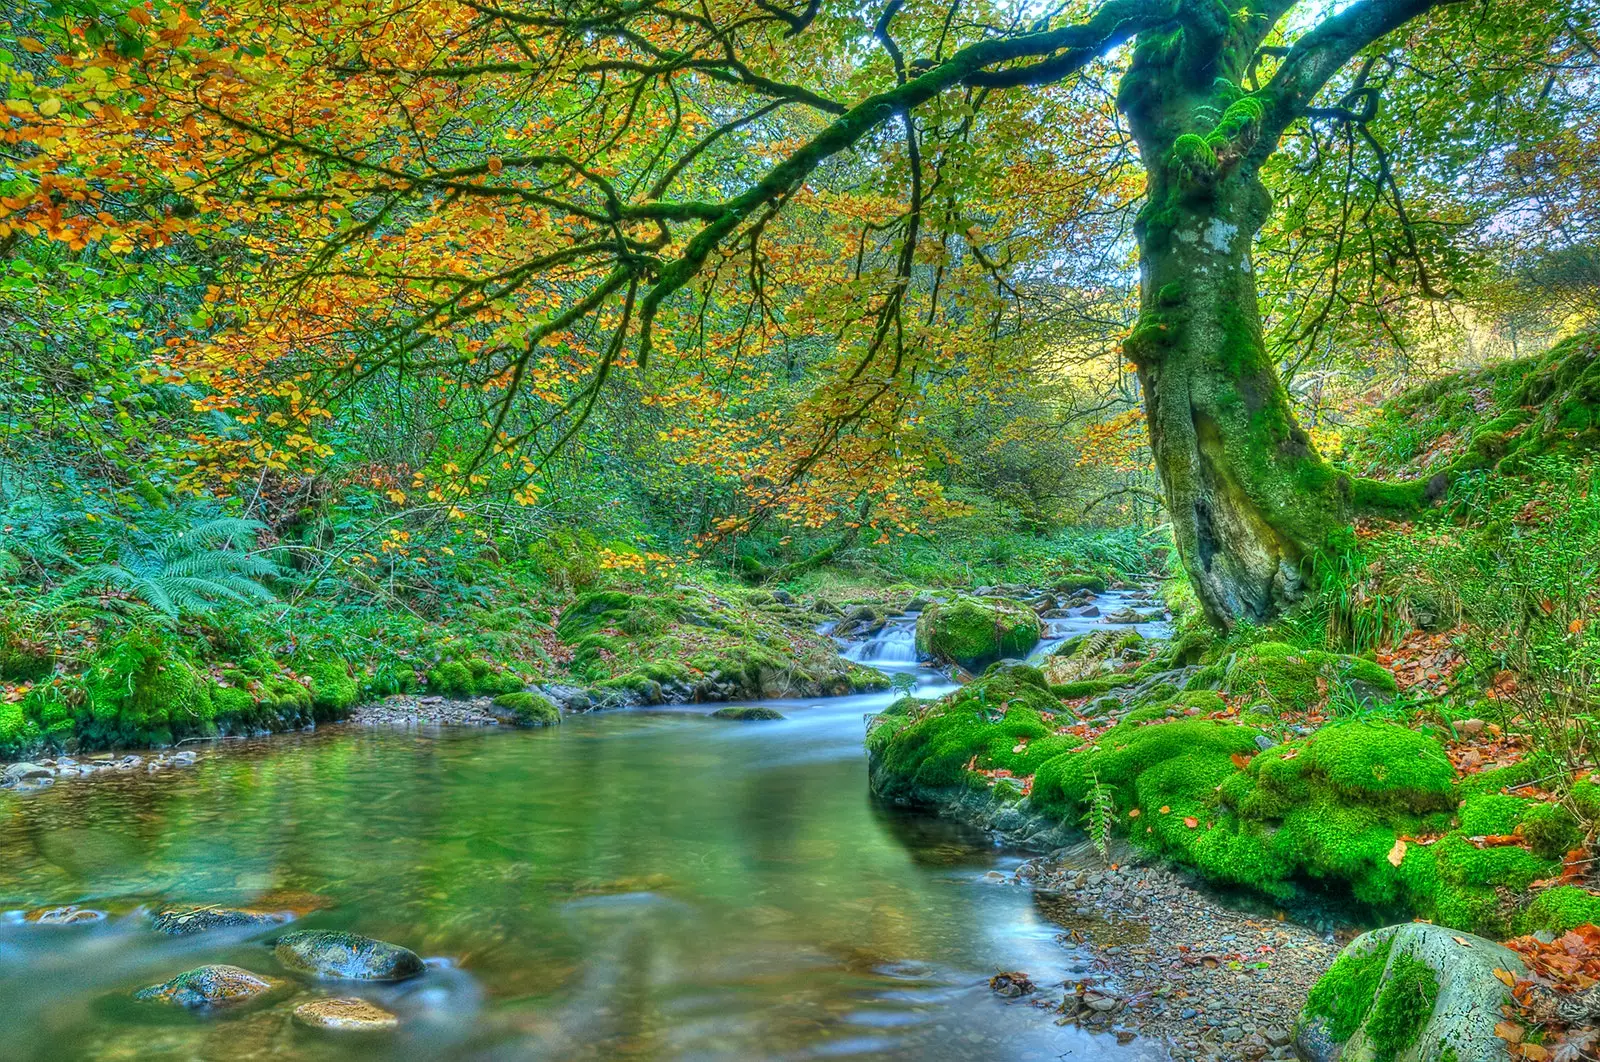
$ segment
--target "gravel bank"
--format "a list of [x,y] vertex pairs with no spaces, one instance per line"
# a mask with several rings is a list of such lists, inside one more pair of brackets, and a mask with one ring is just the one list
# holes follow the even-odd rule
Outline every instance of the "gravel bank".
[[993,884],[1033,888],[1038,911],[1064,930],[1058,940],[1068,952],[1069,979],[1063,984],[1037,986],[1036,1004],[1057,1008],[1060,1022],[1102,1031],[1124,1043],[1137,1037],[1164,1042],[1172,1058],[1202,1062],[1294,1058],[1289,1032],[1312,984],[1326,970],[1353,929],[1324,925],[1320,930],[1285,920],[1271,911],[1242,909],[1196,886],[1184,873],[1137,861],[1106,867],[1095,856],[1070,853],[1058,858],[1037,858],[1021,865],[1011,876],[990,872]]

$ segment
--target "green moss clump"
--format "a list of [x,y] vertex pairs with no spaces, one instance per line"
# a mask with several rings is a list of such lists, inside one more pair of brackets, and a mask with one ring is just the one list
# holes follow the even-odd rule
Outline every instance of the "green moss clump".
[[874,720],[867,739],[880,792],[895,797],[915,796],[918,791],[969,784],[967,765],[972,762],[981,769],[1002,768],[1021,776],[1032,774],[1039,763],[1076,743],[1057,737],[1043,715],[1060,709],[1059,703],[1048,691],[1005,671],[980,679],[930,706],[906,697]]
[[349,667],[343,659],[335,657],[314,660],[304,669],[309,680],[313,699],[313,707],[331,715],[343,714],[355,704],[359,694],[359,686],[352,675]]
[[525,727],[555,725],[561,722],[561,711],[546,698],[530,691],[517,691],[500,694],[492,702],[495,706],[512,712],[515,725]]
[[1535,853],[1547,859],[1555,860],[1581,845],[1584,838],[1583,827],[1567,809],[1558,804],[1535,803],[1529,807],[1520,824],[1524,835]]
[[1343,684],[1364,698],[1393,696],[1397,688],[1393,675],[1380,665],[1364,659],[1318,650],[1302,650],[1283,643],[1269,642],[1252,646],[1239,654],[1225,672],[1224,687],[1228,693],[1256,696],[1283,710],[1303,711],[1321,704],[1331,689]]
[[1260,789],[1290,801],[1298,801],[1314,789],[1328,789],[1350,801],[1417,814],[1455,807],[1454,769],[1440,745],[1431,738],[1397,724],[1354,722],[1328,726],[1307,738],[1266,749],[1250,766]]
[[1311,988],[1305,1009],[1306,1018],[1322,1021],[1329,1038],[1338,1043],[1347,1042],[1362,1025],[1374,1008],[1377,991],[1392,950],[1392,938],[1374,941],[1360,950],[1346,950]]
[[520,691],[525,683],[511,672],[500,669],[486,661],[475,658],[443,660],[427,672],[427,683],[431,692],[454,697],[490,696]]
[[0,752],[10,756],[18,753],[27,742],[26,721],[23,710],[20,704],[9,702],[0,702]]
[[1517,919],[1517,932],[1525,934],[1543,930],[1558,936],[1578,926],[1586,924],[1600,924],[1600,896],[1584,888],[1569,885],[1552,888],[1538,894]]
[[1032,610],[1004,600],[963,597],[950,602],[934,602],[920,614],[916,630],[917,648],[922,654],[976,671],[1003,657],[1023,655],[1039,641],[1042,625]]
[[1439,992],[1438,975],[1428,965],[1408,954],[1399,954],[1390,962],[1385,981],[1375,1000],[1364,1027],[1374,1062],[1393,1062],[1412,1046],[1434,1012]]

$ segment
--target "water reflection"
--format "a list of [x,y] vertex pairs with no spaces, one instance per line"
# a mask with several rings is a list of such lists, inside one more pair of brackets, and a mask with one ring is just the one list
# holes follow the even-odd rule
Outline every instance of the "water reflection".
[[[82,928],[0,926],[0,998],[6,1058],[41,1059],[725,1059],[1027,1060],[1139,1058],[1141,1050],[1052,1025],[1049,1013],[993,997],[984,982],[999,969],[1027,969],[1041,984],[1064,977],[1068,961],[1025,889],[982,883],[986,871],[1009,864],[979,833],[873,804],[860,748],[863,715],[888,701],[879,696],[778,703],[786,721],[749,724],[712,721],[699,706],[577,717],[553,732],[334,730],[215,753],[189,772],[68,782],[30,797],[0,797],[0,904],[14,908],[71,902],[112,911],[111,920]],[[270,895],[321,899],[300,925],[362,931],[441,959],[418,981],[358,991],[401,1015],[402,1031],[370,1041],[312,1033],[289,1022],[292,1005],[328,988],[298,983],[264,1007],[202,1019],[128,1005],[125,992],[207,961],[280,975],[259,932],[167,938],[150,931],[144,909],[164,901],[246,903]]]

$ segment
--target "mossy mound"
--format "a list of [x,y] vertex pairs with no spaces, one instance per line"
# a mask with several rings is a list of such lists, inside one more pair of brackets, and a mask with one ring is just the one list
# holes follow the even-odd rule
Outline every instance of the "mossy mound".
[[[1461,792],[1446,752],[1431,735],[1391,722],[1356,720],[1335,723],[1303,738],[1272,746],[1260,729],[1237,720],[1211,717],[1225,706],[1213,691],[1175,692],[1169,684],[1127,706],[1114,699],[1079,710],[1090,721],[1109,713],[1119,721],[1088,739],[1061,731],[1076,721],[1033,668],[997,668],[978,681],[933,704],[903,699],[872,722],[867,741],[875,790],[892,800],[954,805],[954,792],[992,788],[1008,772],[1020,782],[1032,776],[1029,808],[1070,826],[1082,822],[1091,805],[1110,806],[1116,826],[1137,845],[1192,867],[1208,879],[1286,898],[1310,886],[1328,887],[1384,912],[1423,916],[1462,930],[1507,936],[1533,882],[1559,874],[1561,852],[1579,836],[1574,818],[1539,802],[1488,792]],[[1559,905],[1588,911],[1580,896],[1543,901],[1539,917],[1577,917]],[[1405,839],[1435,837],[1427,845]]]
[[1396,691],[1394,676],[1379,664],[1359,658],[1325,651],[1300,649],[1283,643],[1267,642],[1251,646],[1238,654],[1222,672],[1222,688],[1230,694],[1246,696],[1268,703],[1280,711],[1305,711],[1326,702],[1331,694],[1346,691],[1362,704],[1393,696]]
[[1025,667],[999,668],[937,702],[927,703],[904,697],[875,719],[866,740],[872,758],[874,787],[891,799],[923,800],[929,791],[954,786],[987,784],[981,777],[972,774],[968,767],[1009,770],[1019,776],[1032,774],[1045,759],[1076,745],[1074,739],[1058,737],[1046,719],[1061,710],[1061,704],[1046,687],[1036,669]]
[[1600,449],[1600,335],[1591,332],[1572,336],[1542,354],[1490,366],[1478,372],[1452,375],[1415,389],[1386,403],[1380,417],[1353,445],[1348,461],[1372,476],[1410,475],[1417,478],[1399,482],[1356,480],[1357,501],[1397,510],[1431,500],[1428,478],[1439,473],[1460,473],[1484,468],[1519,475],[1531,460],[1548,453],[1574,453]]
[[561,722],[561,711],[547,699],[540,695],[529,691],[516,691],[496,696],[492,702],[495,707],[508,712],[511,723],[521,727],[529,727],[555,725]]
[[916,631],[916,643],[919,654],[976,671],[1004,657],[1023,655],[1038,643],[1041,633],[1041,622],[1032,610],[1003,599],[960,597],[951,602],[933,602],[919,616]]

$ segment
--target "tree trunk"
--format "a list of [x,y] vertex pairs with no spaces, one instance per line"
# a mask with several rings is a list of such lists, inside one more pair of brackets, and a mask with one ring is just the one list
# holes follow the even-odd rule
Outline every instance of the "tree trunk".
[[1162,478],[1176,543],[1208,618],[1222,627],[1270,619],[1302,594],[1308,563],[1334,530],[1347,522],[1349,482],[1318,456],[1292,414],[1287,395],[1264,345],[1251,252],[1253,239],[1270,210],[1270,197],[1254,174],[1232,173],[1214,181],[1170,167],[1151,174],[1149,202],[1137,229],[1141,252],[1141,316],[1125,347],[1140,372],[1154,457]]

